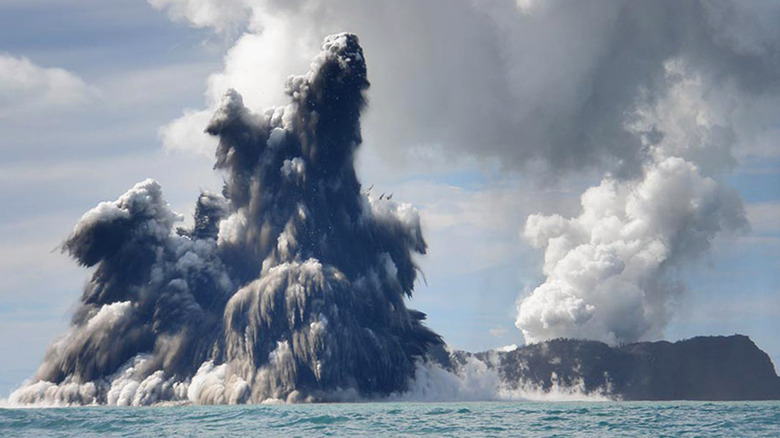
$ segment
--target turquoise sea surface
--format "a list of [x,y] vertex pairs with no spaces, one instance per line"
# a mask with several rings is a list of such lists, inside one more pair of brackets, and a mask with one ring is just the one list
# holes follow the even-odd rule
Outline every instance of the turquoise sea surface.
[[0,409],[0,437],[282,437],[339,436],[392,437],[405,436],[530,437],[780,437],[780,402],[480,402],[476,403],[391,403],[228,406],[184,406],[120,408],[112,407],[49,408],[43,409]]

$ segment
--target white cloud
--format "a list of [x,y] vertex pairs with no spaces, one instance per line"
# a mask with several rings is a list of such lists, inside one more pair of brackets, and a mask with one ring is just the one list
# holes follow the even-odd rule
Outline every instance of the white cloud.
[[210,27],[219,32],[223,32],[236,26],[246,19],[247,11],[247,1],[241,0],[148,0],[149,4],[158,9],[165,10],[172,19],[179,21],[187,21],[196,27]]
[[90,95],[94,93],[86,83],[76,75],[61,68],[44,68],[33,63],[28,59],[23,57],[19,58],[6,54],[0,54],[0,114],[8,112],[40,107],[55,108],[76,105],[86,102]]
[[159,128],[159,137],[166,150],[173,151],[178,150],[193,153],[204,156],[213,157],[217,145],[217,141],[214,137],[207,135],[204,131],[205,127],[211,119],[213,113],[209,110],[185,110],[184,114],[175,120]]

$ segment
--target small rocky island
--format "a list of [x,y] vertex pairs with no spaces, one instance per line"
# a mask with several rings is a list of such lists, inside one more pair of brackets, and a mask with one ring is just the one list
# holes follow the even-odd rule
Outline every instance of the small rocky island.
[[503,383],[510,388],[532,387],[547,391],[554,387],[578,387],[586,393],[599,394],[625,400],[757,400],[780,399],[780,380],[768,355],[757,347],[749,337],[741,335],[697,337],[673,343],[664,341],[635,343],[618,347],[595,341],[560,339],[524,346],[511,351],[492,351],[473,354],[459,351],[452,354],[452,363],[455,368],[463,365],[471,358],[479,359],[497,371]]

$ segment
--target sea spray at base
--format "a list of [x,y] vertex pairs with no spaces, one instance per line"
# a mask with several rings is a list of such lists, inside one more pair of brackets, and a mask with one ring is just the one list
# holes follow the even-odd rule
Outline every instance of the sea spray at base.
[[[523,400],[544,401],[607,401],[613,398],[605,389],[587,392],[581,380],[572,384],[556,381],[548,388],[531,381],[508,384],[501,377],[497,369],[498,361],[490,364],[474,358],[470,359],[455,370],[447,369],[434,362],[418,362],[407,390],[382,396],[367,397],[353,390],[334,391],[328,395],[328,401],[354,402],[398,402],[519,401]],[[196,375],[190,380],[176,382],[162,380],[163,372],[158,372],[140,382],[135,379],[132,366],[123,367],[117,374],[106,379],[110,384],[105,401],[101,402],[96,396],[98,388],[94,382],[83,384],[66,383],[58,385],[48,382],[27,383],[23,388],[27,397],[35,397],[37,407],[58,407],[103,404],[114,406],[159,406],[200,403],[214,391],[223,397],[225,389],[226,366],[208,362],[203,364]],[[0,405],[5,408],[28,406],[32,404],[19,399],[18,391]],[[283,404],[293,400],[266,397],[259,404]],[[236,396],[217,400],[223,404],[236,404],[240,402]]]

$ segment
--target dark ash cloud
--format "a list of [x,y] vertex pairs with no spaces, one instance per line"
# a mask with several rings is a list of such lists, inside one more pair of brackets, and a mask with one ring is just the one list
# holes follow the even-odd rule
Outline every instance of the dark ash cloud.
[[10,396],[16,403],[84,404],[148,404],[163,401],[188,401],[200,403],[325,400],[385,395],[406,390],[418,363],[443,345],[439,336],[423,325],[425,314],[405,307],[418,274],[412,255],[426,253],[417,212],[409,205],[363,195],[353,164],[354,154],[361,141],[359,120],[368,83],[362,49],[352,33],[328,36],[306,75],[289,78],[286,91],[291,104],[258,114],[246,109],[239,93],[229,90],[206,131],[219,138],[215,167],[226,174],[223,194],[202,193],[196,205],[194,227],[173,229],[180,217],[170,210],[154,180],[142,181],[115,201],[102,203],[84,215],[62,248],[80,264],[95,268],[67,333],[50,347],[34,379]]

